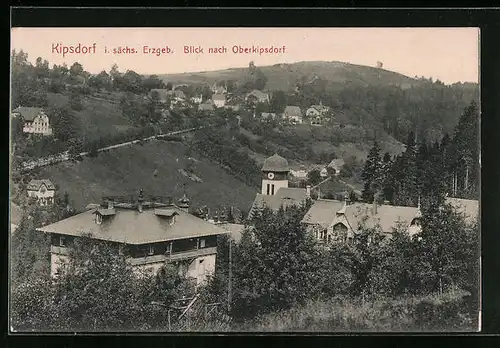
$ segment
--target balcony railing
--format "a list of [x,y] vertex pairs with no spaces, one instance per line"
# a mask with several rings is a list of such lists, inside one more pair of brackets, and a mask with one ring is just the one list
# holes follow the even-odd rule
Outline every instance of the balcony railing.
[[171,262],[184,260],[192,258],[205,256],[207,255],[216,254],[217,250],[216,247],[207,247],[209,248],[195,249],[186,251],[182,251],[170,253],[168,252],[164,254],[147,256],[143,257],[133,258],[129,258],[128,261],[133,265],[141,265],[160,262]]
[[51,253],[66,255],[70,254],[69,253],[69,251],[67,247],[66,247],[51,245],[50,249]]

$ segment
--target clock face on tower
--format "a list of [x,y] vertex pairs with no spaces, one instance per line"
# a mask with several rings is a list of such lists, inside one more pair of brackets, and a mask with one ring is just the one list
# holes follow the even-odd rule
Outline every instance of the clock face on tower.
[[269,174],[268,172],[268,177],[270,180],[274,179],[274,175],[275,177],[274,173],[270,172]]

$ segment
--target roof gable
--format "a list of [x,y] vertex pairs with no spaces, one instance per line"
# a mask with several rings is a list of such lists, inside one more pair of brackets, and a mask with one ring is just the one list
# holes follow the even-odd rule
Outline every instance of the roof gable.
[[46,189],[49,190],[55,190],[55,187],[50,180],[46,179],[42,179],[36,180],[38,179],[34,179],[30,181],[27,187],[27,190],[34,191],[38,191],[42,185],[45,185]]
[[301,117],[302,115],[302,111],[301,113],[300,107],[296,106],[286,106],[284,112],[286,116],[297,116]]
[[11,112],[15,113],[19,113],[24,120],[30,122],[32,122],[40,113],[44,113],[42,108],[32,107],[18,107]]

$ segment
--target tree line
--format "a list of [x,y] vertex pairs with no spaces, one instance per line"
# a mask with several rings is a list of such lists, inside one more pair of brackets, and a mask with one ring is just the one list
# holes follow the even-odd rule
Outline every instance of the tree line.
[[479,129],[478,125],[479,113],[477,104],[473,101],[464,110],[452,137],[446,135],[439,141],[432,143],[422,140],[415,142],[415,136],[414,132],[409,133],[405,151],[400,155],[393,158],[387,153],[381,156],[379,146],[376,141],[369,153],[363,169],[362,178],[364,182],[363,199],[370,202],[376,199],[380,201],[387,200],[396,205],[411,206],[416,206],[419,199],[435,201],[441,199],[446,194],[455,197],[474,199],[478,199],[479,193]]

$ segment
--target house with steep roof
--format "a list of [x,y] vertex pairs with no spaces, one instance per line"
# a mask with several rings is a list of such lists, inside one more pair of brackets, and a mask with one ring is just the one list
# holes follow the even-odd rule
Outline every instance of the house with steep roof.
[[311,125],[316,125],[316,126],[325,124],[329,119],[329,115],[331,111],[331,108],[327,106],[322,105],[322,103],[318,104],[320,105],[313,105],[309,107],[306,111],[306,115]]
[[351,205],[347,199],[343,201],[334,200],[318,199],[314,203],[304,217],[302,223],[306,225],[308,229],[318,241],[328,244],[333,243],[344,243],[352,241],[355,235],[361,227],[372,228],[377,228],[385,236],[391,237],[394,229],[401,225],[407,228],[411,237],[420,231],[421,212],[419,207],[409,207],[385,205],[361,203],[352,203]]
[[50,125],[49,119],[42,108],[32,107],[22,107],[20,106],[12,111],[12,116],[21,118],[23,121],[23,132],[30,134],[38,134],[46,136],[52,135],[52,129]]
[[266,207],[276,211],[282,207],[286,208],[293,205],[299,205],[305,202],[310,196],[310,187],[305,189],[301,188],[294,188],[288,187],[289,183],[289,176],[290,170],[287,160],[276,154],[266,159],[261,170],[262,176],[261,193],[257,193],[249,213],[250,218],[258,209]]
[[335,171],[335,175],[339,175],[341,170],[345,163],[344,159],[340,158],[336,159],[334,159],[328,164],[327,168],[331,168]]
[[269,103],[270,99],[268,94],[256,89],[247,94],[245,100],[248,101],[250,97],[251,98],[255,98],[258,103]]
[[214,272],[217,252],[217,236],[229,232],[219,226],[197,217],[189,213],[189,200],[185,195],[175,205],[170,198],[144,196],[142,189],[137,197],[104,197],[102,205],[90,207],[87,211],[37,229],[38,231],[51,235],[51,275],[55,276],[64,271],[64,265],[68,259],[69,248],[75,240],[85,235],[97,240],[106,241],[116,248],[136,270],[148,270],[156,272],[166,263],[172,264],[178,268],[179,274],[195,280],[197,284],[203,283],[208,275]]
[[212,100],[215,106],[215,107],[220,108],[224,107],[224,106],[226,102],[226,96],[223,94],[215,94],[212,96]]
[[299,106],[286,106],[286,107],[283,114],[283,118],[294,124],[302,124],[303,122],[302,112]]
[[33,179],[28,184],[26,189],[28,197],[35,199],[39,205],[44,206],[51,205],[54,203],[54,199],[56,188],[54,184],[50,180],[46,179],[37,180]]

